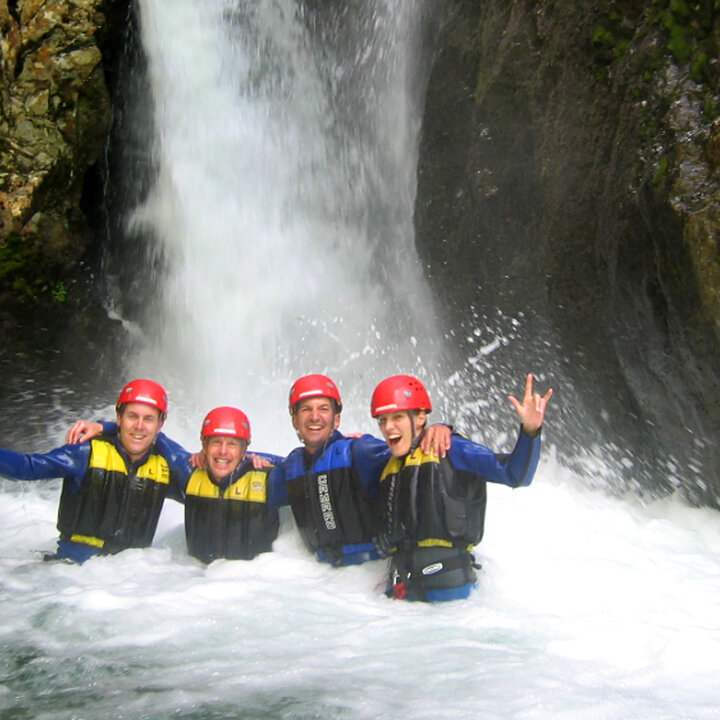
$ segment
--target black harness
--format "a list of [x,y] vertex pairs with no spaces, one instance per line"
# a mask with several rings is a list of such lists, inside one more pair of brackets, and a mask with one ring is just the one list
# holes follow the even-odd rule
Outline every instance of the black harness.
[[427,590],[436,590],[449,589],[475,583],[476,579],[475,569],[480,569],[472,554],[466,550],[454,547],[434,546],[430,547],[416,547],[412,549],[398,549],[392,557],[390,565],[390,586],[386,592],[389,597],[427,602]]

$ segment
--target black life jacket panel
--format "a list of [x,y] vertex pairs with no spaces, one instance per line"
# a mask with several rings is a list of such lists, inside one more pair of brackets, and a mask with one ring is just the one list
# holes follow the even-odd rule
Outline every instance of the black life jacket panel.
[[314,461],[310,469],[305,469],[303,448],[298,448],[287,457],[284,467],[288,497],[298,529],[307,547],[311,552],[320,553],[331,562],[342,563],[343,548],[366,544],[372,548],[375,525],[375,510],[368,493],[352,466],[352,438],[341,438],[327,447],[324,453]]
[[438,459],[435,455],[425,454],[418,448],[405,458],[392,458],[388,463],[380,480],[380,523],[379,544],[382,549],[388,551],[395,547],[407,548],[439,546],[467,548],[480,542],[483,536],[486,505],[486,483],[478,474],[455,469],[449,457]]
[[169,465],[162,456],[153,454],[137,469],[130,473],[123,458],[113,444],[101,438],[92,440],[88,470],[78,490],[73,492],[68,481],[64,482],[59,506],[57,526],[62,538],[95,546],[105,553],[115,553],[130,547],[147,547],[152,543],[170,479]]
[[268,508],[267,499],[268,491],[267,484],[269,469],[257,470],[253,469],[243,474],[224,490],[214,483],[206,471],[197,469],[191,476],[186,489],[185,508],[185,530],[189,554],[207,563],[219,558],[234,559],[250,559],[263,552],[271,551],[279,530],[279,519],[277,510]]

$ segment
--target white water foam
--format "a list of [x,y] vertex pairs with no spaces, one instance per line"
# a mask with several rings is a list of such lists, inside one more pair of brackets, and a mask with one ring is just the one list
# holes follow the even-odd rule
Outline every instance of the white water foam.
[[0,622],[3,651],[0,708],[5,716],[21,718],[314,718],[449,718],[609,719],[644,718],[711,720],[720,709],[720,525],[717,511],[690,508],[677,498],[646,505],[587,490],[552,458],[546,455],[533,485],[516,491],[490,486],[486,537],[476,554],[482,565],[478,590],[468,600],[432,606],[391,601],[380,593],[385,561],[335,570],[314,561],[304,549],[287,515],[273,551],[249,562],[218,561],[206,567],[186,555],[180,506],[167,504],[154,547],[92,560],[81,566],[41,563],[33,551],[53,547],[58,483],[3,484],[0,511]]

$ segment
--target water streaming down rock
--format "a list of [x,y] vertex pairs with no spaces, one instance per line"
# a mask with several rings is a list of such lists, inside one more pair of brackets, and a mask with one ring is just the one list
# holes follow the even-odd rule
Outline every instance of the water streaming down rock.
[[[417,77],[423,3],[375,2],[340,11],[306,7],[291,0],[258,3],[153,1],[139,2],[142,42],[146,56],[153,117],[150,163],[156,176],[141,204],[125,209],[127,243],[141,239],[154,274],[128,303],[119,292],[115,300],[117,314],[139,324],[145,337],[138,355],[129,361],[128,372],[165,377],[174,396],[194,408],[223,403],[241,404],[253,419],[266,413],[276,419],[292,379],[303,372],[325,371],[337,377],[346,395],[365,407],[374,382],[400,367],[406,371],[435,370],[438,332],[413,245],[413,214],[422,77]],[[115,247],[107,269],[110,274],[128,258]]]

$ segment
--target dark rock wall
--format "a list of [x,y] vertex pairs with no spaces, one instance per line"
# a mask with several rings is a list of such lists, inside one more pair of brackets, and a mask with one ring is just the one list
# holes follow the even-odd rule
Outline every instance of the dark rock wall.
[[70,1],[0,0],[0,378],[0,402],[4,409],[3,444],[23,448],[34,431],[41,433],[52,419],[51,407],[74,407],[74,391],[87,400],[89,394],[104,397],[104,380],[115,371],[119,354],[113,351],[115,338],[123,339],[114,322],[109,319],[99,292],[98,271],[101,256],[105,141],[112,115],[111,102],[123,45],[130,0],[76,0]]
[[[713,3],[563,2],[451,2],[428,91],[419,173],[417,216],[418,243],[450,325],[470,306],[540,313],[563,338],[565,372],[572,378],[601,427],[619,443],[634,443],[650,462],[663,452],[690,464],[703,481],[687,493],[696,500],[718,504],[720,497],[720,457],[715,446],[720,432],[720,378],[718,366],[720,332],[717,164],[717,30]],[[658,488],[668,490],[684,481],[681,469],[671,481],[657,475]]]

